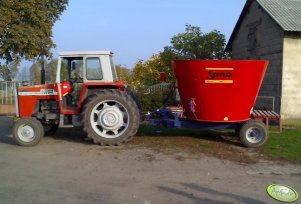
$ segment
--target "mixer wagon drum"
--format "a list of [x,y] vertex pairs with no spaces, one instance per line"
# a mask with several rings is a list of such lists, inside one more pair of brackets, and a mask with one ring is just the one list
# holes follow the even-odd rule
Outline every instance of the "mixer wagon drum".
[[238,129],[242,143],[246,146],[255,147],[260,146],[266,142],[268,135],[265,125],[261,121],[251,120],[251,114],[265,73],[268,65],[268,61],[258,60],[175,60],[173,63],[173,70],[177,81],[177,85],[185,114],[188,120],[203,123],[232,124],[237,124],[236,130]]

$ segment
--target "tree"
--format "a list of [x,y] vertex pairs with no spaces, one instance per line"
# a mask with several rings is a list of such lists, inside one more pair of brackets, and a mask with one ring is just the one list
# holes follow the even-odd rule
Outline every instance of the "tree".
[[54,24],[59,18],[60,14],[64,11],[68,3],[68,0],[29,0],[25,1],[13,0],[0,0],[0,59],[5,60],[7,64],[13,61],[18,62],[22,59],[32,59],[44,55],[47,57],[51,57],[51,48],[56,47],[52,40],[52,28]]
[[157,54],[153,54],[150,59],[144,62],[143,60],[139,60],[136,64],[132,71],[132,75],[130,81],[130,85],[135,88],[143,86],[147,87],[155,84],[160,82],[160,70],[161,72],[164,65],[160,57],[161,56]]
[[51,61],[47,63],[46,68],[46,80],[47,82],[51,82],[52,83],[56,81],[56,76],[57,72],[56,74],[57,69],[58,59],[52,59]]
[[0,77],[5,81],[11,81],[15,78],[17,73],[18,73],[18,64],[13,62],[11,62],[11,63],[3,65],[0,65]]
[[118,80],[123,81],[129,81],[131,76],[131,73],[129,69],[120,65],[117,65],[115,66],[118,78]]
[[29,68],[26,66],[22,67],[18,72],[17,79],[17,81],[22,81],[20,82],[25,81],[29,81],[30,71],[29,73]]
[[176,58],[197,59],[222,59],[229,58],[229,54],[224,51],[226,43],[225,36],[218,31],[214,30],[208,33],[202,33],[200,27],[194,26],[187,24],[184,33],[180,33],[172,37],[171,42],[172,46],[166,46],[161,54],[161,55],[166,56],[172,56]]
[[41,77],[40,73],[41,67],[39,63],[33,63],[31,67],[30,68],[30,81],[36,83],[34,84],[38,84],[41,80]]

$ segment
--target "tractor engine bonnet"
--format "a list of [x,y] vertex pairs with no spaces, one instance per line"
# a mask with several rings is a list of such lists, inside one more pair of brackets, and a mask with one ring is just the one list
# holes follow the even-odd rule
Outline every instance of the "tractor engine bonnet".
[[173,63],[173,68],[175,76],[177,80],[178,88],[185,113],[189,119],[194,120],[208,122],[240,122],[249,120],[257,96],[266,70],[268,65],[268,61],[254,60],[175,60]]

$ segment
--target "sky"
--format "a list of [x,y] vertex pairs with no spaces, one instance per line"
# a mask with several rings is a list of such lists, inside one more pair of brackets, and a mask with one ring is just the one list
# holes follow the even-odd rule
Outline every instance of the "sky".
[[129,68],[133,68],[138,59],[148,60],[152,55],[161,52],[165,46],[170,45],[170,39],[175,35],[185,31],[185,24],[189,24],[200,27],[202,32],[206,33],[216,29],[226,36],[227,41],[232,32],[245,3],[247,0],[114,0],[110,1],[98,0],[69,0],[69,4],[67,8],[56,23],[53,29],[53,40],[57,46],[53,52],[56,58],[59,51],[67,51],[108,50],[115,53],[115,63]]

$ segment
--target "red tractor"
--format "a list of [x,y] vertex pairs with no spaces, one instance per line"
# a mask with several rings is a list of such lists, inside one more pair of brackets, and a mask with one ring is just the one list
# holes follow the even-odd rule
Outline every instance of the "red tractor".
[[140,117],[139,110],[136,103],[126,90],[126,86],[124,81],[118,81],[115,68],[113,62],[113,53],[106,51],[94,51],[90,52],[65,52],[59,53],[56,82],[52,84],[19,87],[17,90],[16,99],[17,120],[14,125],[13,130],[13,136],[17,144],[24,146],[33,146],[39,143],[45,134],[54,133],[58,127],[65,127],[82,126],[87,135],[95,144],[104,145],[118,145],[129,141],[136,134],[140,121]]

